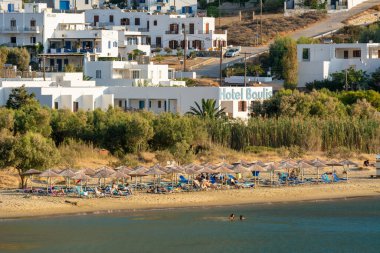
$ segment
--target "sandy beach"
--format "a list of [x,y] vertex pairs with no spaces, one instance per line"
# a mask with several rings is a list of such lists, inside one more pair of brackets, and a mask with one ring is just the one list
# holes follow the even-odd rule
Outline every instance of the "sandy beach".
[[[117,210],[123,210],[136,212],[140,210],[151,209],[194,207],[265,203],[271,203],[301,201],[322,200],[326,199],[380,196],[380,179],[370,179],[369,175],[375,171],[370,170],[351,173],[351,179],[347,184],[346,182],[325,184],[315,184],[299,186],[267,187],[258,187],[254,189],[212,190],[193,192],[184,192],[164,194],[150,194],[143,192],[138,192],[133,195],[128,197],[95,198],[59,197],[30,195],[4,190],[0,191],[0,218],[15,218],[41,216],[55,215],[74,214],[98,212],[109,212]],[[66,202],[67,200],[71,202],[77,202],[77,206]]]

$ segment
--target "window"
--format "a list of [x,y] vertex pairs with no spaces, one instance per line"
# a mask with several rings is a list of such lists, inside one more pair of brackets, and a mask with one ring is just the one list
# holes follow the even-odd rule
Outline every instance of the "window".
[[149,100],[149,108],[153,107],[152,106],[151,100]]
[[58,102],[54,102],[54,109],[59,109],[58,104]]
[[112,23],[114,22],[114,17],[115,16],[111,15],[109,17],[109,22]]
[[120,25],[125,26],[130,25],[130,22],[128,18],[124,18],[120,20]]
[[349,50],[345,50],[344,53],[344,59],[348,59],[348,54],[349,56],[348,51]]
[[36,37],[30,37],[30,43],[32,44],[36,44]]
[[113,43],[113,47],[117,47],[117,42],[115,40]]
[[157,11],[161,11],[161,6],[159,5],[157,5]]
[[96,70],[96,78],[100,79],[101,77],[101,70]]
[[79,103],[77,102],[73,102],[73,112],[77,112],[79,109]]
[[10,26],[12,27],[16,27],[16,19],[15,21],[14,19],[10,21]]
[[190,23],[189,26],[189,34],[194,34],[194,29],[195,31],[194,27],[195,29],[194,24],[195,23]]
[[153,23],[154,26],[157,26],[157,20],[154,20]]
[[17,42],[16,37],[11,37],[10,39],[10,43],[12,43],[16,44]]
[[354,50],[353,53],[353,57],[358,58],[362,57],[361,56],[361,50]]
[[238,112],[243,112],[247,111],[247,102],[245,101],[238,101]]
[[89,0],[85,0],[85,4],[88,5],[89,4]]
[[302,51],[302,60],[305,61],[310,61],[310,48],[303,48]]
[[161,108],[162,106],[162,101],[158,101],[158,108]]
[[95,24],[96,26],[99,21],[99,17],[100,16],[96,15],[94,17],[94,26]]
[[111,49],[111,41],[108,41],[108,48]]
[[132,73],[132,79],[139,79],[140,77],[140,72],[137,70],[133,70]]
[[36,25],[36,21],[35,20],[31,20],[30,23],[30,27],[35,27]]
[[138,26],[140,25],[140,18],[135,18],[135,25]]

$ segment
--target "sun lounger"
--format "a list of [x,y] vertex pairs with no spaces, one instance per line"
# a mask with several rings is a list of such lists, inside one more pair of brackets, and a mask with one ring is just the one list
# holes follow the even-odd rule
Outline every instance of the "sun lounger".
[[334,182],[347,181],[347,179],[345,178],[340,178],[335,174],[337,173],[333,173],[333,180]]
[[328,177],[327,174],[322,174],[321,178],[323,183],[331,183],[331,181]]
[[180,175],[179,178],[180,178],[179,182],[181,183],[188,184],[189,182],[188,178],[187,180],[183,175]]

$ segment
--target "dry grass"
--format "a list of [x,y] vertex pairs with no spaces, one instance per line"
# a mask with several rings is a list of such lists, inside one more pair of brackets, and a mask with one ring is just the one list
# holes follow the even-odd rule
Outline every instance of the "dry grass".
[[377,5],[364,11],[345,20],[343,23],[347,25],[361,25],[373,23],[379,20],[380,14],[380,5]]
[[[278,35],[285,35],[291,32],[297,31],[317,22],[320,21],[326,17],[325,13],[315,12],[310,12],[297,16],[286,17],[282,16],[275,16],[266,18],[262,20],[262,25],[263,43],[266,44],[267,43]],[[250,21],[244,21],[231,23],[220,27],[223,30],[227,30],[229,35],[228,44],[246,46],[255,46],[255,37],[259,30],[260,25],[256,20]]]

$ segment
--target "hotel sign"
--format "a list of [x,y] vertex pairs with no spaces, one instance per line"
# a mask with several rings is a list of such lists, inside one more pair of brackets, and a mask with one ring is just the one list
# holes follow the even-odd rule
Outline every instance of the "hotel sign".
[[223,87],[219,88],[219,100],[223,101],[244,100],[250,101],[255,100],[265,100],[270,98],[273,94],[272,87]]

